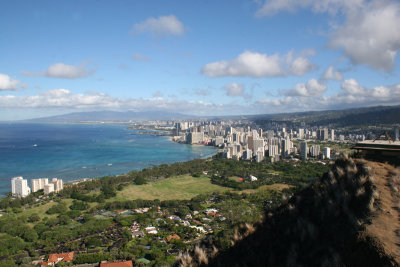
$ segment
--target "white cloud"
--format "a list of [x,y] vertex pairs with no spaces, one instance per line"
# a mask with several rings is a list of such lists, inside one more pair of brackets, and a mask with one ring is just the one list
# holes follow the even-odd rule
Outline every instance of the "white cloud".
[[351,95],[363,95],[365,94],[365,90],[364,87],[360,86],[357,80],[353,79],[348,79],[342,82],[341,88],[347,93]]
[[222,89],[226,91],[226,95],[229,96],[243,96],[245,90],[243,85],[240,85],[235,82],[234,83],[225,85]]
[[257,12],[256,15],[259,16],[264,16],[273,15],[277,13],[282,11],[295,12],[299,9],[311,8],[312,11],[316,13],[323,13],[327,12],[331,14],[335,14],[340,11],[347,10],[354,10],[361,7],[364,4],[365,0],[308,0],[267,0]]
[[369,66],[374,69],[388,72],[393,69],[395,59],[400,48],[400,3],[392,3],[388,4],[385,0],[378,3],[372,2],[359,12],[349,13],[347,21],[332,35],[330,43],[331,47],[342,49],[346,56],[350,59],[353,64],[364,64]]
[[277,77],[291,75],[298,75],[300,76],[314,69],[314,65],[305,57],[293,57],[293,52],[290,52],[282,58],[279,54],[268,55],[249,51],[245,51],[236,58],[231,60],[227,60],[219,61],[207,64],[202,68],[201,73],[211,77],[237,76],[246,77]]
[[291,96],[307,97],[311,97],[318,96],[322,94],[327,90],[327,86],[324,84],[315,79],[311,79],[305,83],[297,83],[293,89],[286,92],[286,95]]
[[222,114],[228,114],[237,113],[244,110],[243,106],[232,103],[226,104],[218,104],[202,101],[191,101],[172,98],[155,97],[149,98],[118,98],[96,92],[87,92],[84,94],[78,93],[78,94],[66,89],[54,89],[35,95],[22,96],[10,95],[0,96],[0,107],[12,109],[49,109],[74,111],[78,110],[82,111],[101,110],[116,110],[159,111],[166,111],[199,115]]
[[6,91],[4,90],[14,91],[18,89],[17,86],[21,83],[17,80],[14,80],[10,78],[11,77],[5,74],[1,74],[0,72],[0,91]]
[[23,75],[28,76],[44,76],[53,78],[72,79],[84,78],[94,73],[93,69],[90,71],[86,70],[87,64],[83,63],[75,66],[73,65],[69,65],[62,63],[57,63],[53,65],[52,65],[46,70],[38,72],[21,72]]
[[262,99],[256,102],[259,104],[276,106],[277,107],[281,106],[285,106],[292,103],[293,99],[291,96],[286,96],[288,97],[278,99],[274,99],[268,98]]
[[139,23],[135,24],[133,28],[133,32],[139,33],[148,32],[153,35],[157,37],[172,35],[184,35],[184,26],[182,22],[177,19],[173,14],[168,16],[160,16],[156,18],[151,17],[144,21]]
[[[377,70],[388,72],[392,70],[394,66],[395,59],[400,49],[400,4],[398,1],[384,0],[322,0],[318,1],[312,0],[267,0],[257,12],[256,15],[260,16],[273,15],[282,11],[295,12],[300,9],[310,9],[315,13],[327,13],[334,17],[339,13],[344,16],[344,23],[333,27],[330,36],[329,46],[334,49],[341,49],[354,65],[363,64]],[[337,15],[338,20],[343,18]]]
[[210,63],[204,66],[201,71],[204,74],[211,77],[236,76],[266,77],[280,76],[283,75],[283,71],[280,66],[279,62],[280,60],[277,54],[271,56],[254,52],[246,51],[241,54],[235,59],[227,61],[222,61]]
[[[304,97],[307,94],[300,90],[298,95],[285,96],[280,98],[268,98],[260,100],[255,103],[255,107],[266,110],[270,110],[274,112],[289,112],[311,110],[315,110],[338,109],[370,106],[383,105],[398,105],[400,102],[400,84],[385,86],[378,86],[367,88],[362,86],[354,79],[349,79],[342,82],[342,91],[333,95],[311,95]],[[317,89],[318,87],[317,82],[315,84]]]
[[315,67],[307,58],[303,57],[298,57],[294,59],[293,60],[292,53],[293,52],[289,52],[287,57],[288,65],[288,73],[294,75],[301,76],[313,70]]
[[335,70],[333,66],[330,66],[324,73],[322,76],[322,79],[325,80],[336,80],[340,81],[343,80],[343,76],[339,71]]
[[150,60],[151,59],[147,56],[137,53],[135,53],[134,55],[133,53],[132,59],[136,61],[140,61],[149,62]]

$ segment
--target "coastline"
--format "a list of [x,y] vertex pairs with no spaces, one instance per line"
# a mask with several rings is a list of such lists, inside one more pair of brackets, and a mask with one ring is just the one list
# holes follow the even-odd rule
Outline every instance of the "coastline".
[[[192,149],[188,146],[183,146],[172,144],[171,136],[159,135],[148,136],[137,134],[137,130],[129,131],[126,126],[118,127],[98,125],[68,124],[61,124],[15,124],[10,127],[8,124],[1,127],[5,134],[2,141],[3,151],[1,158],[0,167],[3,171],[0,181],[0,196],[5,196],[11,189],[10,178],[20,176],[28,180],[29,187],[31,179],[56,177],[63,180],[67,185],[108,176],[112,177],[120,175],[125,175],[131,171],[138,170],[158,165],[189,161],[195,159],[202,159],[211,157],[216,154],[217,150],[210,147],[202,149]],[[62,133],[61,135],[56,137],[56,133]]]

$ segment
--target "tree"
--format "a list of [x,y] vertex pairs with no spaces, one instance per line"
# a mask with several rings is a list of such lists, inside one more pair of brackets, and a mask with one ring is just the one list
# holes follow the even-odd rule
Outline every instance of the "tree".
[[58,213],[62,214],[60,213],[65,213],[67,209],[66,204],[62,202],[61,202],[58,204],[54,205],[47,210],[46,213],[50,215],[53,214]]
[[61,215],[57,218],[59,219],[59,224],[63,225],[67,225],[70,221],[70,220],[69,216],[65,215]]
[[96,247],[101,246],[102,242],[98,237],[90,237],[85,240],[86,247]]
[[73,200],[73,204],[70,207],[71,210],[85,210],[89,208],[90,207],[89,204],[86,203],[81,201],[75,200]]
[[32,223],[40,221],[40,216],[38,214],[34,213],[32,214],[28,217],[28,222]]
[[145,178],[144,178],[141,176],[137,177],[136,177],[134,181],[135,184],[138,185],[142,185],[147,183]]
[[115,188],[111,185],[103,185],[101,189],[102,194],[103,194],[106,199],[116,196],[116,192]]
[[122,235],[125,239],[130,240],[132,240],[132,234],[130,230],[128,229],[130,228],[124,227],[122,229]]

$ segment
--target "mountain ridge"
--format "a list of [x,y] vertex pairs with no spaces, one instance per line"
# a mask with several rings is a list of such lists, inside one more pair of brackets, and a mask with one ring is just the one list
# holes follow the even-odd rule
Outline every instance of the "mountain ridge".
[[302,122],[306,123],[312,126],[317,125],[330,125],[344,126],[368,124],[392,124],[396,123],[400,124],[400,105],[395,106],[380,106],[334,110],[312,111],[285,113],[263,114],[246,115],[206,116],[199,116],[163,111],[104,111],[77,112],[54,116],[22,120],[17,122],[37,122],[41,123],[72,122],[124,122],[133,121],[166,120],[201,119],[216,120],[224,120],[228,119],[235,120],[249,120],[254,122],[259,125],[271,122],[300,124]]

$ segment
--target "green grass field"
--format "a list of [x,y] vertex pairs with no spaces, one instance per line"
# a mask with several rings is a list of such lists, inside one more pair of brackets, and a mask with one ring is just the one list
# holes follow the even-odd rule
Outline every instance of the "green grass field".
[[142,185],[129,185],[122,190],[117,192],[117,196],[108,200],[109,201],[113,201],[117,200],[122,201],[127,200],[142,199],[151,200],[155,199],[164,200],[175,200],[190,199],[202,193],[219,192],[231,191],[231,189],[212,184],[207,177],[203,176],[196,178],[189,175],[183,175],[176,177],[170,178],[155,182]]
[[[50,215],[46,214],[46,211],[51,207],[59,203],[55,202],[48,202],[48,203],[34,207],[31,208],[23,211],[23,214],[28,216],[35,213],[41,217],[41,218],[46,217],[52,218],[53,217],[57,217],[58,215],[59,214],[54,214]],[[72,204],[72,199],[63,199],[62,201],[67,204],[67,208],[68,207]]]

